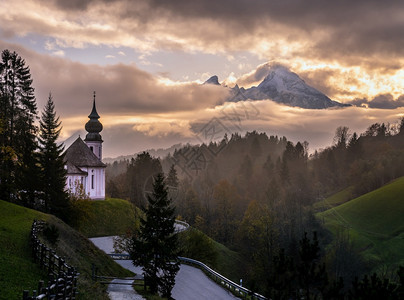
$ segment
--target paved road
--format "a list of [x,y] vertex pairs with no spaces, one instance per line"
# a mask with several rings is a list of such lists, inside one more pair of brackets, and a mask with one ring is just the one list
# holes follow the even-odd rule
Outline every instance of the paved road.
[[[211,280],[199,269],[186,265],[182,264],[176,278],[176,282],[172,292],[173,298],[177,300],[190,300],[194,299],[196,300],[213,299],[217,300],[238,299],[232,294],[215,283]],[[95,238],[89,239],[98,247],[108,253],[113,253],[113,237],[103,237],[101,238]],[[111,300],[130,299],[139,299],[137,298],[126,298],[127,288],[128,286],[122,286],[122,295],[117,298],[112,298],[114,296],[120,291],[117,290],[120,285],[110,285],[108,291],[113,288],[115,295],[110,294]],[[131,260],[116,260],[117,263],[137,274],[141,274],[142,272],[141,267],[134,267]]]
[[[111,282],[114,282],[114,284],[109,284],[107,291],[111,300],[143,300],[144,298],[138,294],[137,293],[132,287],[130,284],[134,281],[131,280],[115,279]],[[115,284],[117,283],[124,283],[122,284]]]

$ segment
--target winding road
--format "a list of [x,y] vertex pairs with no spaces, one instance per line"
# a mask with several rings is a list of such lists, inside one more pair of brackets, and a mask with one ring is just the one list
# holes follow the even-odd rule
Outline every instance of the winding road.
[[[220,300],[235,299],[239,299],[207,277],[200,269],[192,267],[188,265],[181,264],[179,272],[177,273],[175,286],[172,291],[172,297],[177,300],[188,300],[193,299],[197,300],[210,299]],[[144,299],[139,295],[128,285],[110,284],[108,288],[109,295],[112,300],[135,299]],[[113,237],[101,237],[90,239],[96,246],[108,254],[114,252],[113,245]],[[125,268],[129,269],[136,274],[141,274],[142,272],[141,267],[134,267],[131,260],[117,260],[116,262]]]

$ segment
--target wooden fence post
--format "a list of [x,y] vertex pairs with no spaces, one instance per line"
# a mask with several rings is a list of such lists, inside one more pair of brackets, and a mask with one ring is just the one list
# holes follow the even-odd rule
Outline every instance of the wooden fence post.
[[40,257],[39,258],[40,268],[43,268],[44,264],[44,258],[45,254],[44,253],[45,249],[44,245],[40,243],[39,246]]
[[28,300],[29,295],[29,291],[28,290],[24,290],[23,293],[23,300]]
[[63,264],[64,266],[64,261],[62,257],[59,257],[58,264],[58,272],[56,273],[60,274],[62,272]]
[[49,256],[48,257],[48,274],[49,274],[53,273],[54,259],[54,255],[52,250],[50,249],[48,249]]
[[41,279],[38,283],[38,293],[39,295],[42,294],[43,287],[44,285],[44,281],[42,280]]

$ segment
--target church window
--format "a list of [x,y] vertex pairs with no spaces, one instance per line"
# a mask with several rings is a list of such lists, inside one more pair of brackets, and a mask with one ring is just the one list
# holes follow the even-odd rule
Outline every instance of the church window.
[[90,146],[90,150],[94,153],[94,151],[93,146]]
[[94,189],[94,175],[91,175],[91,188]]

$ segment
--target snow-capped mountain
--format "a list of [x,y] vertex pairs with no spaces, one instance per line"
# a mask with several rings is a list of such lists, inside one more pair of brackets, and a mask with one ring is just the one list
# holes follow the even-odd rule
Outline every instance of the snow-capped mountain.
[[[231,89],[231,95],[228,100],[229,101],[235,102],[247,100],[261,100],[268,99],[290,106],[312,109],[321,109],[333,107],[342,107],[347,105],[332,100],[324,94],[316,89],[306,84],[297,74],[292,72],[285,67],[280,65],[276,65],[271,67],[268,74],[260,84],[247,89],[241,88],[237,85]],[[217,76],[212,76],[206,83],[211,83],[215,82],[214,77],[215,77],[218,84]]]

